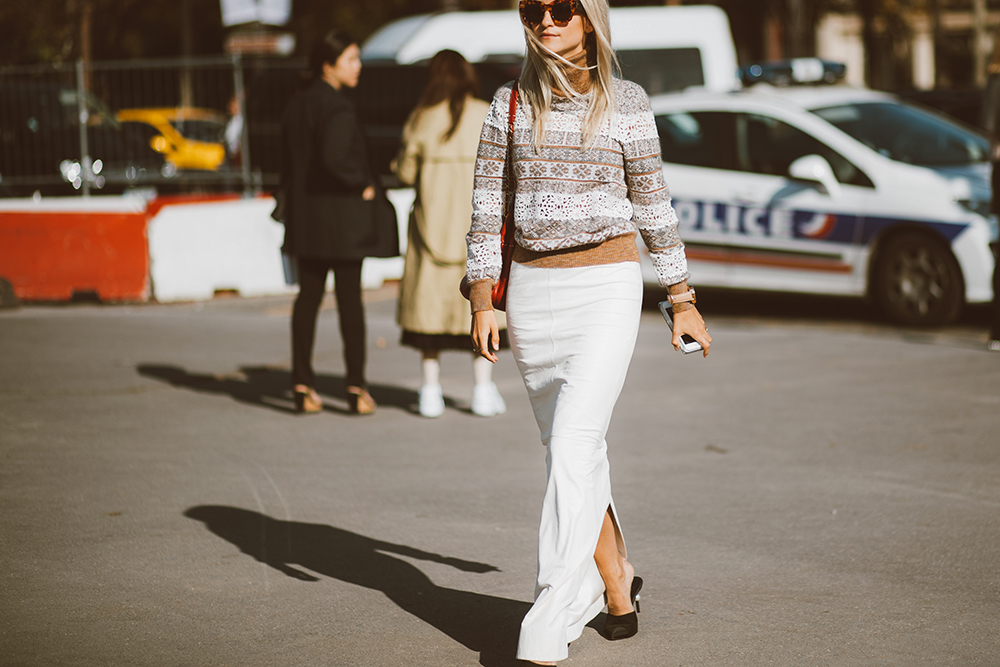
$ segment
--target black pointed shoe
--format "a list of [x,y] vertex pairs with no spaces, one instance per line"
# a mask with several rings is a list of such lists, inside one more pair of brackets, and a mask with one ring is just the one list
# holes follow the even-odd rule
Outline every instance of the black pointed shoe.
[[618,640],[630,638],[638,632],[637,614],[640,610],[639,606],[640,598],[639,593],[644,582],[641,577],[635,576],[631,586],[630,595],[634,611],[624,615],[617,615],[607,614],[602,634],[609,640]]

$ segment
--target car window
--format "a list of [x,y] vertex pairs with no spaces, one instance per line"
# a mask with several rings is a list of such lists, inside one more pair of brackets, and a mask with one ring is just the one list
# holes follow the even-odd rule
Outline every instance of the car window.
[[199,141],[221,143],[224,141],[225,126],[222,122],[207,120],[188,120],[175,120],[170,122],[173,127],[183,136],[187,139]]
[[673,112],[656,116],[656,123],[660,139],[662,157],[665,162],[676,164],[732,170],[737,170],[735,143],[735,114],[720,112]]
[[161,136],[159,130],[155,127],[144,122],[138,121],[126,121],[121,123],[122,133],[127,137],[125,140],[130,147],[132,152],[143,152],[150,147],[150,142],[156,137]]
[[987,161],[989,144],[986,138],[936,115],[908,105],[892,102],[850,104],[814,109],[814,113],[884,156],[897,161],[922,166],[954,166]]
[[741,114],[737,124],[739,164],[743,170],[755,173],[788,177],[790,165],[796,160],[807,155],[820,155],[829,162],[837,179],[840,183],[872,188],[874,183],[851,162],[819,140],[796,127],[772,117],[755,114]]
[[102,122],[88,127],[88,143],[91,156],[102,161],[105,165],[118,164],[126,164],[134,166],[151,166],[157,168],[163,164],[163,157],[152,149],[149,143],[149,138],[157,134],[155,129],[143,123],[126,122],[115,125]]

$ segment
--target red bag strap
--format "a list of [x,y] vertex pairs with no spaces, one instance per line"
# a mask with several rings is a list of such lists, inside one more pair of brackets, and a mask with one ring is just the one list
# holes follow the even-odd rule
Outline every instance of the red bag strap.
[[513,223],[513,199],[516,188],[513,165],[514,131],[519,88],[519,79],[514,82],[510,100],[508,118],[507,149],[507,154],[505,162],[505,206],[504,217],[505,223],[510,220],[510,229],[504,229],[503,242],[507,244],[513,243],[514,234]]
[[514,125],[516,114],[516,109],[518,98],[518,93],[519,79],[515,81],[511,96],[508,117],[508,145],[512,144],[513,139]]

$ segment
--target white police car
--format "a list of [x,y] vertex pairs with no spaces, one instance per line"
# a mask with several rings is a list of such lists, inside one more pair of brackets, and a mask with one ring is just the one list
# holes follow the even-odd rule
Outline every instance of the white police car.
[[[989,141],[973,131],[886,94],[841,86],[776,88],[763,84],[741,91],[722,93],[689,91],[650,98],[661,140],[665,176],[672,195],[690,265],[692,284],[777,291],[869,296],[895,323],[932,326],[954,320],[964,303],[990,301],[993,260],[988,243],[996,237],[995,218],[989,217]],[[644,279],[655,284],[651,262],[644,258]]]

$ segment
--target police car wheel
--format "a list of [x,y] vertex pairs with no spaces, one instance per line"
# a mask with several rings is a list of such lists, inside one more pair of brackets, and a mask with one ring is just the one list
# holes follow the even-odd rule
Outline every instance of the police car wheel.
[[947,247],[936,239],[924,233],[909,231],[896,234],[884,241],[875,263],[872,288],[874,297],[882,313],[895,323],[914,326],[928,326],[945,324],[956,319],[964,300],[961,272],[955,258]]

